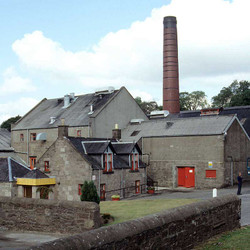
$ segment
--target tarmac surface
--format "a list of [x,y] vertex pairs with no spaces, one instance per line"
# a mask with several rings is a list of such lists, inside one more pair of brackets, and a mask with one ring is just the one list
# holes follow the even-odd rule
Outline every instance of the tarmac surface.
[[[26,233],[18,232],[14,232],[6,231],[2,228],[0,228],[0,249],[24,249],[31,246],[61,238],[66,235],[51,234],[32,232],[24,232]],[[127,200],[138,199],[183,199],[181,198],[190,199],[199,199],[204,200],[212,198],[213,193],[213,189],[201,190],[180,188],[177,188],[173,190],[161,190],[158,194],[150,195],[147,194],[130,198]],[[242,195],[238,196],[240,197],[242,202],[241,217],[241,226],[250,225],[250,183],[243,183],[242,190]],[[217,196],[220,197],[227,194],[237,194],[237,186],[228,188],[220,189],[217,190]]]

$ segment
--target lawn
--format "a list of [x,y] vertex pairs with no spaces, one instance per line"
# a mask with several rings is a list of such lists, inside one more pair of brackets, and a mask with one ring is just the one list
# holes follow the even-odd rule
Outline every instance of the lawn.
[[235,230],[231,232],[224,233],[211,239],[210,240],[195,248],[197,250],[206,250],[227,249],[239,249],[243,250],[246,249],[250,249],[250,239],[249,241],[250,235],[250,226],[246,226],[248,227],[242,227],[241,229]]
[[112,224],[120,223],[125,221],[142,217],[151,214],[157,213],[161,211],[177,207],[196,202],[199,200],[195,199],[157,199],[155,200],[141,200],[119,201],[106,201],[100,203],[100,210],[101,214],[108,213],[113,216],[115,220]]

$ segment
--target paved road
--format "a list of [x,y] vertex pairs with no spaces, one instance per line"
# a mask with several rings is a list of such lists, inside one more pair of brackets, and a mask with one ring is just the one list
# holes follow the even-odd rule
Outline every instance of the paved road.
[[[213,198],[212,197],[212,189],[203,190],[187,189],[179,188],[175,190],[167,190],[158,195],[146,195],[142,197],[135,197],[130,199],[162,199],[166,198],[171,199],[183,199],[181,198],[190,199],[203,199],[201,200]],[[238,197],[242,199],[241,219],[241,224],[242,226],[246,225],[250,225],[250,183],[243,183],[242,189],[242,193],[243,194]],[[219,189],[217,191],[217,196],[219,197],[228,194],[236,194],[237,192],[237,186],[234,186],[229,188]]]

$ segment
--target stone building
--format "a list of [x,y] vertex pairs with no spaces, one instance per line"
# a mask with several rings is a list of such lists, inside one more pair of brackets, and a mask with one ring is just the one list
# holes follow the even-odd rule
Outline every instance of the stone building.
[[131,124],[122,131],[122,139],[129,141],[137,141],[142,148],[143,158],[144,162],[148,164],[147,171],[149,177],[158,182],[158,186],[174,188],[179,186],[201,188],[210,188],[227,186],[237,182],[237,175],[240,170],[245,180],[250,180],[247,171],[247,160],[250,156],[250,147],[248,135],[236,116],[204,116],[188,118],[173,118],[169,117],[138,123]]
[[56,185],[54,191],[54,199],[61,200],[80,200],[81,187],[85,181],[89,181],[93,180],[95,185],[102,200],[110,199],[112,195],[117,194],[124,198],[138,193],[145,192],[146,184],[146,171],[145,166],[141,160],[141,153],[140,149],[136,143],[117,142],[116,140],[111,141],[106,139],[74,137],[68,136],[68,126],[59,126],[58,130],[59,134],[57,139],[40,158],[35,166],[48,175],[56,178]]
[[139,119],[148,120],[147,117],[124,86],[117,90],[111,88],[93,93],[79,96],[75,96],[74,94],[66,95],[62,98],[50,99],[44,99],[12,126],[11,145],[20,156],[24,160],[33,168],[35,163],[52,144],[56,141],[58,133],[58,126],[63,118],[65,125],[69,125],[69,136],[78,137],[94,137],[111,138],[113,129],[117,123],[121,129],[127,125],[131,119]]

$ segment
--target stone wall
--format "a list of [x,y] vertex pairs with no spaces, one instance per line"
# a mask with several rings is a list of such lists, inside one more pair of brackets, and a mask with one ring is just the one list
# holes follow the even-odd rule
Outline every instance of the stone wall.
[[96,203],[90,202],[75,202],[32,199],[0,197],[0,226],[9,229],[7,230],[22,231],[34,231],[59,233],[68,234],[73,234],[80,233],[84,231],[100,227],[100,214],[99,207]]
[[199,243],[213,236],[223,232],[235,229],[240,227],[240,220],[241,202],[239,198],[233,195],[229,195],[222,197],[200,202],[169,210],[142,218],[98,229],[71,237],[68,237],[46,243],[36,247],[32,247],[33,250],[44,249],[42,250],[85,249],[173,249],[190,249]]
[[0,195],[6,197],[11,197],[12,193],[12,183],[10,182],[0,182],[0,188],[1,192]]

